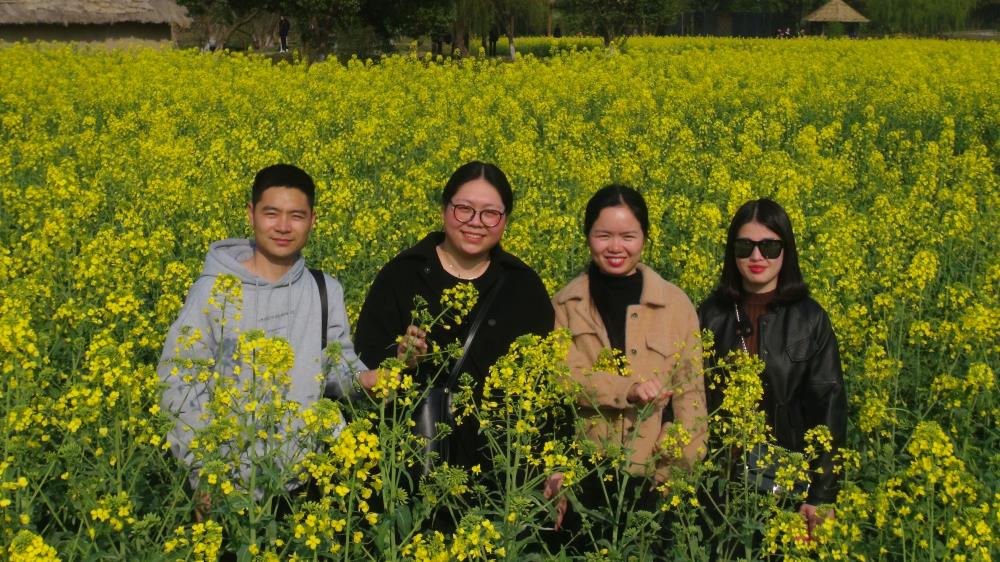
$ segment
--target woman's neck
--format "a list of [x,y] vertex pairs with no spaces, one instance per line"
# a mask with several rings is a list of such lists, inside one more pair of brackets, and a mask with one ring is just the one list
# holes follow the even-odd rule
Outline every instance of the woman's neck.
[[774,300],[777,295],[777,289],[760,293],[749,293],[751,292],[744,293],[742,299],[744,303],[749,305],[753,304],[764,305],[770,304]]
[[467,254],[456,249],[445,239],[437,248],[438,255],[443,267],[449,274],[462,279],[475,279],[484,273],[490,262],[490,253],[486,252],[482,254],[474,255]]

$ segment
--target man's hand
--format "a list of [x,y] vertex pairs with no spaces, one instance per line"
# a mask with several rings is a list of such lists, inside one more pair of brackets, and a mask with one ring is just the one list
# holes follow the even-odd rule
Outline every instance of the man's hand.
[[549,476],[544,484],[543,493],[543,497],[548,500],[558,496],[556,507],[556,518],[554,528],[557,532],[561,528],[568,506],[568,501],[566,497],[560,494],[561,487],[564,480],[564,475],[560,472],[556,472]]
[[[361,371],[357,376],[359,384],[366,392],[371,393],[379,381],[392,375],[387,371],[377,369],[375,370]],[[396,375],[398,380],[400,375]]]
[[425,331],[414,325],[410,325],[404,334],[399,338],[397,346],[397,358],[405,362],[408,367],[414,367],[420,357],[427,353],[428,349],[428,345],[426,339],[427,335]]
[[644,405],[651,402],[664,402],[672,396],[672,391],[665,389],[659,380],[655,379],[637,383],[630,388],[627,395],[628,402],[639,405]]

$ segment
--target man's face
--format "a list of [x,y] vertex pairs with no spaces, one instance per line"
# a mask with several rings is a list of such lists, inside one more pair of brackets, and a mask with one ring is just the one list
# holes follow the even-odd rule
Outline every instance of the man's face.
[[283,187],[270,187],[263,192],[259,201],[248,206],[248,214],[254,233],[257,251],[270,262],[287,265],[293,263],[308,240],[308,236],[316,218],[305,193],[299,189]]

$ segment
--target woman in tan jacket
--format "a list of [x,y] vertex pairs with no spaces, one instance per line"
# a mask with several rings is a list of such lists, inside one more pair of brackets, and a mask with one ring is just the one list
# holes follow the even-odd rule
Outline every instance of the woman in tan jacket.
[[[640,261],[649,226],[646,202],[635,189],[612,184],[598,191],[587,204],[584,227],[591,255],[589,269],[560,290],[553,299],[557,328],[568,328],[573,338],[567,360],[578,394],[579,437],[595,444],[605,454],[623,456],[620,466],[627,472],[616,489],[609,491],[606,477],[581,481],[576,495],[586,510],[617,503],[611,493],[636,495],[635,509],[651,509],[655,503],[655,485],[666,480],[671,465],[688,468],[705,454],[706,415],[698,321],[695,309],[686,294]],[[545,495],[552,495],[562,482],[558,474],[550,480]]]

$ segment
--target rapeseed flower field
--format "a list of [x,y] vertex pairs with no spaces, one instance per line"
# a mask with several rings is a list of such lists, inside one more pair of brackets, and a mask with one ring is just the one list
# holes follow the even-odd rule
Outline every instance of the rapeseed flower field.
[[[796,227],[803,271],[816,299],[828,310],[839,339],[850,400],[849,447],[839,455],[844,484],[830,518],[808,542],[802,520],[782,499],[758,496],[725,481],[727,455],[712,450],[694,470],[668,480],[656,511],[608,510],[624,531],[590,545],[586,560],[707,560],[711,548],[724,559],[754,559],[781,553],[789,560],[992,560],[1000,550],[1000,397],[996,382],[1000,337],[1000,44],[970,42],[633,38],[619,51],[565,49],[547,58],[435,60],[410,55],[347,63],[275,64],[253,55],[13,44],[0,51],[0,204],[0,551],[11,560],[213,560],[226,551],[243,560],[476,560],[543,557],[553,509],[540,492],[546,474],[563,470],[569,490],[590,470],[613,481],[624,454],[604,453],[542,431],[572,405],[560,380],[566,335],[520,340],[487,381],[492,396],[477,406],[465,396],[458,413],[481,418],[495,448],[496,467],[436,470],[418,489],[405,483],[419,448],[406,423],[421,390],[406,376],[370,404],[344,405],[324,400],[305,412],[279,398],[291,351],[284,343],[244,333],[242,344],[268,378],[271,399],[223,383],[213,405],[263,415],[289,432],[248,436],[236,419],[222,419],[200,438],[204,484],[215,509],[198,521],[186,472],[167,454],[170,417],[161,410],[156,360],[211,241],[250,234],[245,208],[254,171],[281,160],[299,165],[318,179],[318,222],[306,251],[308,261],[340,279],[352,321],[378,268],[439,224],[439,189],[456,166],[473,159],[496,162],[512,180],[518,202],[502,244],[537,270],[551,294],[584,268],[589,254],[579,228],[589,194],[610,181],[631,184],[645,193],[652,223],[644,261],[700,302],[719,275],[726,226],[734,210],[749,198],[772,196],[788,210]],[[315,452],[294,468],[272,463],[252,486],[244,486],[218,444],[230,439],[294,439],[310,443]],[[753,413],[759,363],[736,364],[725,417],[709,420],[717,443],[754,443],[766,431]],[[275,474],[291,469],[318,490],[307,498],[287,497]],[[727,490],[724,525],[705,526],[709,487]],[[418,523],[435,509],[457,513],[454,531],[428,529]],[[499,492],[482,487],[480,470],[504,474]],[[450,303],[458,321],[473,296],[459,294]],[[222,285],[218,302],[239,302],[238,287]],[[816,433],[805,456],[828,446],[830,436]],[[287,518],[274,517],[277,502],[291,502]],[[677,434],[663,449],[679,448],[688,436]]]

